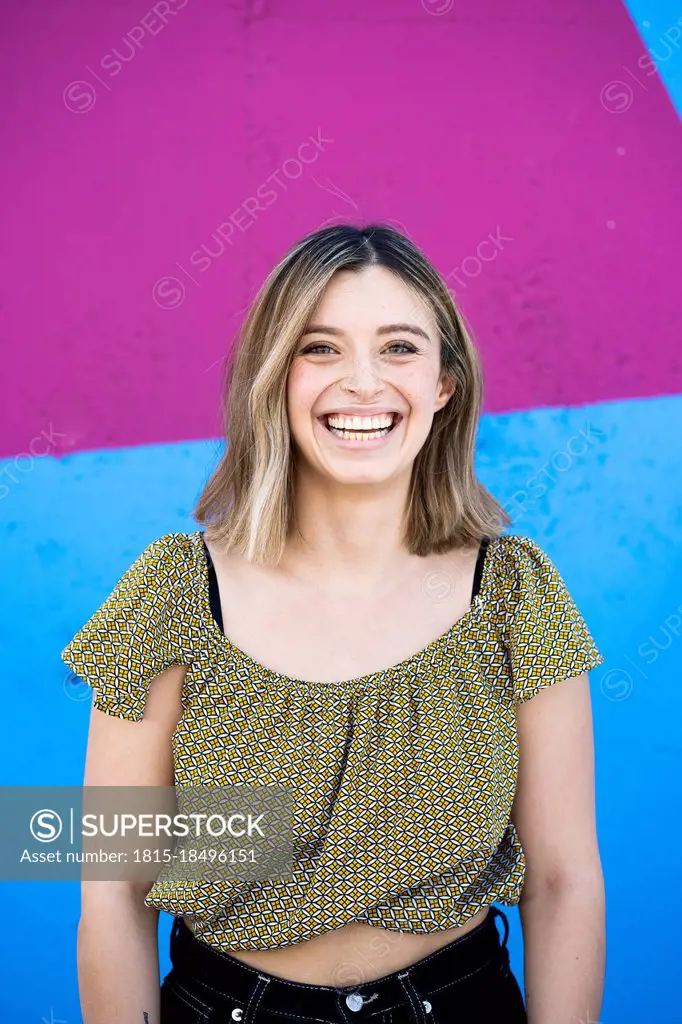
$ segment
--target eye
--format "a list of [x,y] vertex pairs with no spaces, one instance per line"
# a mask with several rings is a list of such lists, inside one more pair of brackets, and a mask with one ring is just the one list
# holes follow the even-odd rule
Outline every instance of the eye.
[[419,350],[412,343],[400,342],[394,342],[388,347],[393,350],[396,346],[405,350],[409,353],[415,353]]
[[[329,344],[320,342],[310,344],[301,350],[301,354],[305,355],[310,354],[317,354],[324,353],[324,351],[333,352],[334,350]],[[402,342],[396,341],[387,346],[386,352],[398,348],[404,351],[396,354],[413,354],[418,351],[417,347],[413,344],[409,342]]]
[[307,354],[316,353],[323,349],[327,349],[328,351],[332,351],[331,347],[327,343],[317,342],[318,343],[313,343],[307,346],[301,350],[301,354]]

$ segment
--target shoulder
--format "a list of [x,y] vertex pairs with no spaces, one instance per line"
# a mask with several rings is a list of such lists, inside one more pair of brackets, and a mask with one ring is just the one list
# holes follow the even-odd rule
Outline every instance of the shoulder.
[[495,578],[508,594],[520,597],[527,594],[562,588],[565,584],[557,567],[544,549],[534,540],[525,536],[513,534],[501,534],[494,541]]
[[96,689],[94,706],[110,714],[138,722],[143,716],[150,684],[155,677],[172,665],[189,665],[195,657],[195,649],[202,632],[196,618],[194,586],[197,575],[192,561],[200,535],[176,532],[165,534],[149,542],[128,565],[112,589],[61,651],[61,659],[81,679]]
[[197,543],[201,535],[176,532],[169,532],[154,539],[132,556],[119,556],[119,564],[125,566],[115,576],[104,596],[100,595],[101,604],[93,614],[93,622],[110,626],[119,620],[134,619],[141,622],[145,614],[159,614],[163,611],[164,616],[172,615],[175,609],[182,610],[187,602],[183,598],[190,595],[197,579],[196,564]]
[[[193,658],[195,643],[199,637],[196,562],[200,534],[173,532],[158,537],[147,544],[127,567],[116,583],[62,650],[61,657],[79,677],[98,686],[109,700],[108,707],[131,707],[122,703],[124,687],[141,696],[142,686],[172,663],[189,664]],[[134,704],[135,714],[140,711],[142,705]]]
[[560,679],[578,675],[600,663],[602,659],[584,619],[559,570],[545,550],[530,538],[506,533],[497,537],[494,545],[495,571],[492,586],[494,608],[502,628],[510,660],[510,667],[517,699],[525,700],[534,695],[539,688]]
[[549,638],[560,621],[570,628],[583,628],[579,611],[563,576],[551,557],[538,543],[529,537],[512,534],[503,534],[496,538],[491,590],[498,614],[510,635],[521,632],[531,635],[540,633]]
[[169,532],[158,537],[147,544],[142,551],[140,557],[148,561],[169,561],[176,560],[181,561],[186,559],[196,547],[201,538],[199,533]]
[[182,580],[196,563],[196,556],[200,539],[199,533],[169,532],[149,542],[129,565],[125,573],[125,577],[143,577],[148,584],[156,578],[159,582],[174,579]]

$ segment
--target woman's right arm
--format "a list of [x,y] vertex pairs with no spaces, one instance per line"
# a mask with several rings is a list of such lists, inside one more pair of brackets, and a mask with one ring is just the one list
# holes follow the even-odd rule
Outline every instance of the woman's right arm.
[[[78,980],[83,1024],[160,1024],[160,985],[158,947],[158,910],[143,905],[152,882],[82,880],[81,885],[81,908],[77,939]],[[171,737],[182,711],[181,692],[187,666],[173,665],[152,679],[142,721],[134,722],[106,713],[93,707],[91,711],[83,786],[172,786],[174,782]]]

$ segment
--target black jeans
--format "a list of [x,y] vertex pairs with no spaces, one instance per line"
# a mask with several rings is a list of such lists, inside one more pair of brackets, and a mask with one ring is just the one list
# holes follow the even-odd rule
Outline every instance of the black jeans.
[[[403,969],[361,985],[334,987],[294,982],[257,970],[197,939],[178,916],[171,932],[170,954],[172,966],[161,987],[161,1024],[300,1024],[305,1021],[320,1024],[484,1024],[526,1024],[527,1019],[520,987],[510,969],[507,942],[510,927],[505,913],[493,905],[484,921],[466,934]],[[501,940],[494,920],[499,916],[504,924],[504,936]]]

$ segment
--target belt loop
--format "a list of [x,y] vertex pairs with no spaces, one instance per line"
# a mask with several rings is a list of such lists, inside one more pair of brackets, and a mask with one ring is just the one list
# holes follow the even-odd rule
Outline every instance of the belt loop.
[[250,1024],[253,1020],[257,1019],[259,1006],[271,980],[271,978],[258,973],[258,979],[244,1011],[243,1018],[243,1024]]
[[425,1022],[429,1019],[426,1014],[431,1012],[431,1005],[428,1001],[423,999],[416,989],[412,980],[410,969],[408,968],[405,972],[401,972],[397,976],[404,990],[416,1021],[421,1022]]

